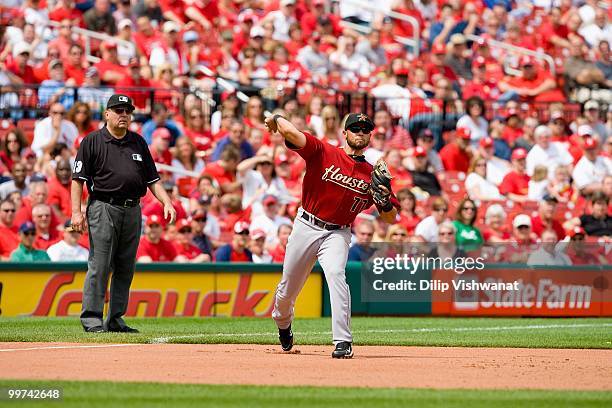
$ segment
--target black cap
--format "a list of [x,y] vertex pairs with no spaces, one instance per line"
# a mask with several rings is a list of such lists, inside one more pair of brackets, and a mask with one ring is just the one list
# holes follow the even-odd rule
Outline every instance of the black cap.
[[558,199],[555,197],[549,194],[545,194],[543,197],[543,200],[547,202],[551,202],[558,203]]
[[113,94],[109,99],[106,108],[109,109],[114,107],[123,106],[131,108],[131,111],[135,109],[133,102],[131,98],[125,95],[119,94]]
[[371,132],[374,128],[374,124],[372,120],[365,114],[361,113],[352,113],[348,115],[345,124],[344,129],[347,130],[351,125],[356,124],[365,125]]

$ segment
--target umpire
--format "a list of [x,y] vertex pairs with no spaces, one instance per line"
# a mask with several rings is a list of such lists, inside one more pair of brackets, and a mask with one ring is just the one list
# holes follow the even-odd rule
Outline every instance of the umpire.
[[[74,164],[71,192],[72,212],[72,228],[78,232],[89,231],[90,250],[83,294],[81,322],[86,332],[115,332],[138,333],[137,329],[127,326],[122,318],[127,308],[130,286],[134,275],[136,254],[141,232],[141,215],[140,198],[144,196],[148,187],[154,195],[164,205],[164,216],[171,224],[177,216],[169,197],[161,185],[159,176],[145,140],[139,135],[129,130],[134,105],[128,96],[116,94],[110,97],[104,114],[106,126],[87,135],[81,143]],[[85,216],[80,208],[84,181],[87,185],[90,196]],[[113,270],[107,318],[103,321],[105,296],[111,270]]]

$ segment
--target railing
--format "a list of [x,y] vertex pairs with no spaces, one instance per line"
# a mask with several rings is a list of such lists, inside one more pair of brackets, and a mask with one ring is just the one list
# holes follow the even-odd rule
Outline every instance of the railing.
[[[371,3],[360,0],[341,0],[344,2],[378,13],[382,14],[391,18],[406,22],[412,26],[413,30],[413,34],[412,38],[407,38],[399,36],[394,37],[396,41],[404,45],[407,45],[411,47],[414,54],[418,57],[420,53],[420,25],[417,19],[408,15],[396,12],[392,10],[387,11]],[[363,29],[355,27],[359,25],[344,21],[340,24],[346,25],[345,26],[365,33]]]
[[[553,57],[543,52],[534,51],[526,48],[520,47],[503,42],[471,34],[465,36],[472,41],[486,40],[490,46],[504,49],[515,53],[532,56],[537,59],[546,61],[553,78],[556,74],[555,63]],[[521,72],[505,65],[505,70],[516,75]]]

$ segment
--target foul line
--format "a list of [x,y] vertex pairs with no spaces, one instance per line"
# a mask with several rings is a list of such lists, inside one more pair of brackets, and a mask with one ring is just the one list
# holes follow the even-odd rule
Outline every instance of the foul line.
[[[439,332],[459,332],[482,331],[501,331],[524,330],[532,330],[558,328],[577,328],[600,327],[612,327],[612,323],[602,323],[598,324],[562,324],[540,325],[506,326],[476,327],[437,328],[392,329],[385,329],[355,330],[352,332],[356,334],[363,333],[416,333]],[[173,340],[192,339],[207,337],[230,337],[275,336],[275,332],[269,332],[265,333],[208,333],[188,335],[161,337],[155,338],[149,341],[150,344],[163,344]],[[297,334],[322,335],[330,335],[331,331],[323,332],[294,332]]]
[[83,345],[61,346],[48,346],[32,347],[24,348],[4,349],[0,349],[0,352],[7,352],[26,351],[41,350],[64,349],[77,349],[100,348],[123,347],[136,346],[143,345],[136,343],[127,343],[125,344],[113,344],[91,345]]

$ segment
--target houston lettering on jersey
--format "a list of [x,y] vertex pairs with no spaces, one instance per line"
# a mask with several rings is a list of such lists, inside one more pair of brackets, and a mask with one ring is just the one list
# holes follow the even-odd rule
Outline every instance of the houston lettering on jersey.
[[336,184],[349,190],[353,191],[357,193],[364,194],[368,192],[369,187],[369,183],[361,179],[349,176],[342,173],[340,168],[332,164],[329,167],[325,168],[322,178],[323,181],[331,182]]

